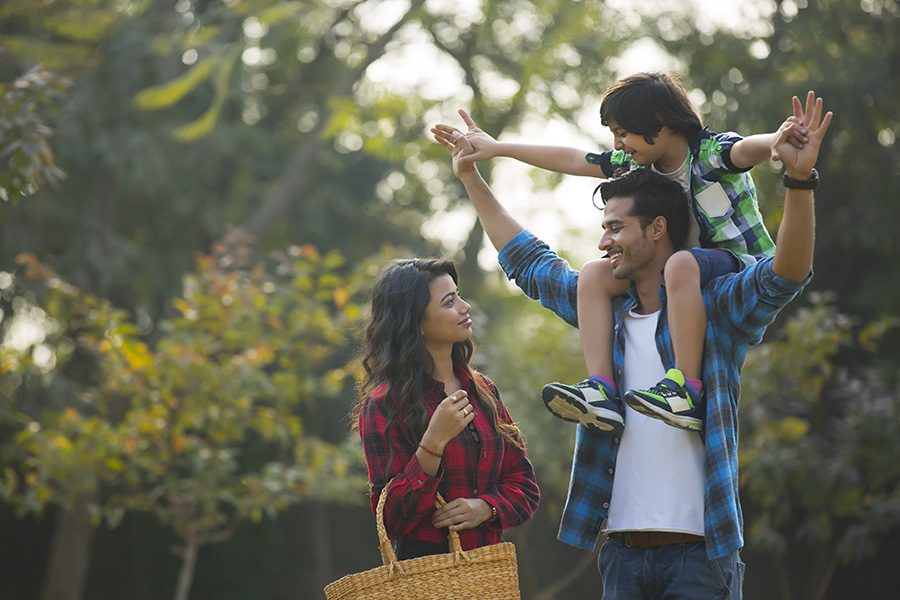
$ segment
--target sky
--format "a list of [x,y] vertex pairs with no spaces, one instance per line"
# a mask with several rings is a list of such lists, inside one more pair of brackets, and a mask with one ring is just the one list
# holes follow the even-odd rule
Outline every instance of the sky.
[[[561,184],[553,191],[535,191],[530,175],[533,168],[511,159],[497,158],[493,176],[492,186],[498,198],[519,221],[556,249],[563,250],[576,266],[600,255],[596,246],[599,239],[601,214],[591,203],[591,194],[599,180],[565,175]],[[447,114],[431,114],[432,120],[463,126],[454,108],[466,108],[472,92],[463,84],[461,72],[453,61],[439,52],[421,31],[404,32],[407,42],[390,51],[367,69],[367,79],[374,84],[396,91],[413,90],[448,107]],[[613,136],[600,123],[598,105],[585,107],[576,124],[557,119],[543,120],[540,115],[530,115],[517,130],[504,132],[501,140],[571,146],[590,152],[611,148]],[[772,0],[750,3],[741,0],[683,0],[693,6],[699,24],[707,30],[721,27],[734,30],[754,30],[775,8]],[[451,211],[445,210],[446,202],[437,200],[434,217],[423,225],[422,233],[427,238],[439,241],[447,255],[453,256],[462,246],[475,218],[474,210],[468,204]],[[678,71],[680,66],[651,40],[642,38],[617,59],[619,75],[648,70]],[[455,18],[464,22],[478,19],[477,0],[428,0],[429,9],[452,10]],[[407,2],[399,0],[380,5],[379,11],[368,16],[368,27],[385,30],[408,6]],[[671,3],[647,1],[639,5],[625,0],[608,0],[608,4],[619,10],[651,14]],[[496,253],[487,241],[478,261],[486,269],[496,269]]]

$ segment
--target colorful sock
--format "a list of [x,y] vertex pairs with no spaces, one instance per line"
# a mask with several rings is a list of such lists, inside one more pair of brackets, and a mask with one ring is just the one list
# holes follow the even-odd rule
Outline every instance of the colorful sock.
[[614,381],[610,378],[601,374],[591,374],[589,379],[598,383],[603,387],[610,398],[613,398],[617,396],[617,387]]
[[703,388],[703,384],[701,380],[685,377],[684,376],[685,383],[685,387],[694,397],[699,397]]

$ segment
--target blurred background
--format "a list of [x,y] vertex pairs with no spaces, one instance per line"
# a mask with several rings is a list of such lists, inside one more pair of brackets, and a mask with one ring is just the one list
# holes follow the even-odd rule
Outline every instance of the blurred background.
[[[354,356],[368,291],[377,269],[393,256],[445,255],[461,266],[461,293],[475,304],[479,367],[492,377],[525,432],[544,496],[536,519],[506,534],[517,546],[523,599],[600,598],[596,555],[571,549],[555,539],[570,468],[574,431],[548,415],[538,397],[544,382],[583,378],[578,333],[509,287],[430,127],[439,121],[460,124],[455,109],[465,106],[484,130],[502,139],[573,145],[595,152],[612,143],[598,116],[601,93],[620,76],[644,69],[666,70],[682,76],[708,127],[747,134],[773,131],[790,112],[790,97],[815,88],[836,116],[818,165],[816,275],[810,289],[781,315],[744,366],[741,423],[741,491],[745,516],[746,598],[783,600],[892,598],[900,582],[900,388],[898,384],[900,304],[900,153],[900,6],[896,0],[676,0],[635,4],[621,0],[6,0],[0,3],[0,581],[3,599],[318,599],[328,581],[380,564],[359,442],[347,417],[359,368]],[[595,180],[563,177],[500,159],[479,166],[513,214],[578,265],[596,253],[600,216],[589,200]],[[779,165],[765,162],[752,171],[770,230],[777,230],[783,195]]]

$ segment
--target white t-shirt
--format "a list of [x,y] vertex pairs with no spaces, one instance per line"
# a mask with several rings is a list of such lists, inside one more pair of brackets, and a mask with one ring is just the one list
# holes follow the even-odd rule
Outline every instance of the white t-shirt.
[[690,153],[688,153],[680,167],[669,173],[664,173],[651,164],[651,169],[656,172],[678,182],[686,194],[689,200],[687,209],[688,211],[688,233],[683,248],[690,248],[700,247],[700,236],[699,224],[693,210],[691,197],[691,186],[689,166]]
[[[704,453],[699,434],[670,426],[659,420],[648,417],[626,406],[625,427],[619,445],[606,532],[643,530],[680,532],[704,536]],[[655,332],[660,312],[644,315],[629,312],[624,321],[625,351],[622,383],[627,389],[651,387],[666,375],[655,343]]]

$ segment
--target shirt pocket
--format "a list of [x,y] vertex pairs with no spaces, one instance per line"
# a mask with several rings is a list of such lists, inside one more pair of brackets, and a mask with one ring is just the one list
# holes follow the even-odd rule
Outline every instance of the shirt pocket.
[[710,219],[715,219],[723,217],[730,214],[732,209],[732,203],[721,183],[713,183],[695,195],[696,202],[703,213]]

